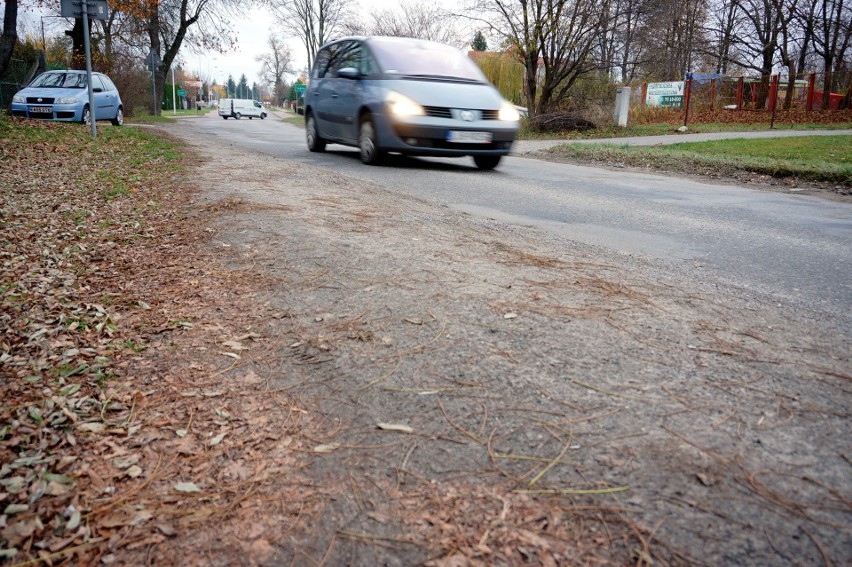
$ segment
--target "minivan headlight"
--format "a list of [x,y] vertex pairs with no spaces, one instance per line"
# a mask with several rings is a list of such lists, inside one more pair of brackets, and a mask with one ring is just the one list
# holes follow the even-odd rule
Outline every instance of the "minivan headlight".
[[57,104],[73,104],[77,102],[79,102],[78,101],[77,97],[73,97],[69,96],[67,97],[61,97],[55,100],[56,105]]
[[499,111],[499,120],[504,121],[520,121],[520,115],[516,108],[512,104],[508,102],[504,102]]
[[386,99],[390,113],[401,116],[425,115],[425,112],[422,106],[406,96],[391,90],[387,95]]
[[25,103],[25,97],[20,95],[14,95],[12,101],[14,103]]

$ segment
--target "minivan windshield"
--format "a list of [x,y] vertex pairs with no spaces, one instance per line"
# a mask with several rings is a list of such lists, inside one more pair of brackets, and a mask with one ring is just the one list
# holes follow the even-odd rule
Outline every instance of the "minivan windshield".
[[52,87],[73,88],[84,88],[86,85],[86,75],[79,73],[47,72],[37,77],[29,86],[32,87],[43,87],[48,88]]
[[444,78],[480,82],[486,82],[486,78],[476,64],[464,53],[453,47],[429,41],[384,37],[373,38],[368,42],[378,62],[379,66],[384,73],[411,76],[422,78]]

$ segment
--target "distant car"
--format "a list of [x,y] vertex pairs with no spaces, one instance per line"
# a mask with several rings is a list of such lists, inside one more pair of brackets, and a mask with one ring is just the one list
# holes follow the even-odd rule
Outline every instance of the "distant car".
[[323,151],[328,143],[338,143],[359,147],[362,161],[367,164],[379,163],[388,152],[426,156],[472,156],[476,166],[482,169],[492,169],[497,166],[502,156],[509,153],[519,128],[520,113],[487,80],[479,68],[465,53],[451,46],[418,39],[390,37],[354,37],[338,40],[323,46],[316,56],[305,97],[306,142],[311,152]]
[[95,108],[93,113],[90,108],[88,91],[85,71],[71,70],[61,70],[42,73],[25,88],[17,92],[13,97],[11,108],[12,115],[28,118],[75,122],[89,125],[93,115],[96,120],[109,120],[118,127],[124,123],[124,109],[118,90],[108,76],[96,72],[92,72],[92,88]]
[[218,113],[223,119],[232,118],[238,120],[243,117],[247,117],[251,119],[258,116],[261,119],[265,119],[267,115],[260,102],[252,99],[221,99]]

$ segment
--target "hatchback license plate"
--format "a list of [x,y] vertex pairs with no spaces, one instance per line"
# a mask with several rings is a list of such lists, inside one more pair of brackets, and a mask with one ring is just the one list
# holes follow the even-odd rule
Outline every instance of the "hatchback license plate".
[[447,135],[447,141],[455,143],[490,143],[492,140],[492,132],[472,131],[449,131]]
[[51,107],[39,106],[32,106],[34,107],[30,107],[30,112],[33,113],[51,113],[52,111]]

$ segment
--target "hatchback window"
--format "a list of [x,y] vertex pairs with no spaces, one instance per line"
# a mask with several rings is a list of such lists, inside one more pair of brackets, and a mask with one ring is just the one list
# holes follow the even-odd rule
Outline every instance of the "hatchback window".
[[100,77],[96,75],[92,75],[92,88],[95,89],[101,89],[102,92],[104,89],[103,83],[101,81]]
[[414,41],[395,38],[376,38],[370,41],[370,45],[382,71],[386,73],[421,77],[452,78],[480,82],[486,82],[485,76],[473,61],[458,49],[445,45],[427,41]]
[[84,88],[86,85],[86,79],[84,74],[78,73],[44,73],[35,79],[30,85],[30,87],[42,87],[49,88],[53,87],[70,88]]
[[107,76],[103,75],[99,75],[103,83],[105,88],[109,91],[113,91],[117,90],[114,84]]

